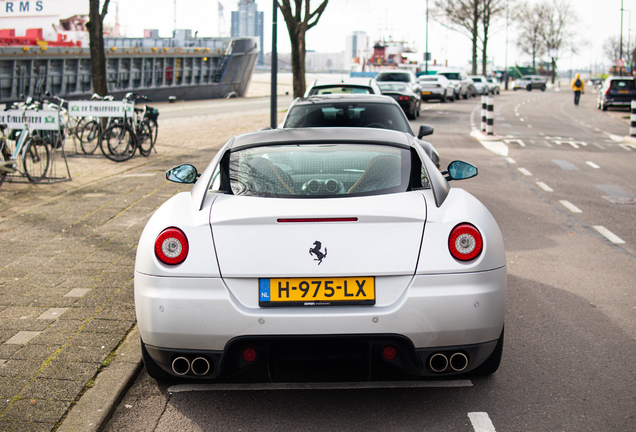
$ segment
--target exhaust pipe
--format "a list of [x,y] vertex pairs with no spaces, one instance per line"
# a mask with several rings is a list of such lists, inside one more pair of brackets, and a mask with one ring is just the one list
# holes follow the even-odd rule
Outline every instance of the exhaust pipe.
[[196,375],[200,376],[205,375],[209,373],[211,368],[209,362],[206,358],[202,357],[197,357],[192,361],[191,366],[192,372]]
[[454,371],[459,372],[463,371],[468,365],[468,360],[467,356],[462,353],[459,353],[459,352],[452,355],[449,360],[450,366]]
[[448,366],[448,359],[445,355],[440,353],[436,353],[430,357],[429,362],[429,366],[432,371],[439,373],[444,371]]
[[172,369],[174,373],[181,376],[187,374],[190,369],[190,362],[187,358],[183,357],[178,357],[173,360],[172,365]]

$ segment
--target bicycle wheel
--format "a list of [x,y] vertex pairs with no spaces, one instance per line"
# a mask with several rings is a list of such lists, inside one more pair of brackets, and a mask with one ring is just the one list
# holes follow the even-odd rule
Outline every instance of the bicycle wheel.
[[80,145],[84,154],[93,154],[97,148],[99,144],[99,139],[101,130],[101,126],[99,120],[91,120],[83,125],[82,129],[78,134],[80,138]]
[[154,147],[155,146],[158,135],[158,123],[153,119],[151,118],[146,120],[148,121],[151,131],[152,143],[152,147]]
[[32,182],[38,182],[45,178],[47,174],[50,162],[50,152],[49,145],[43,140],[39,138],[31,138],[25,143],[22,155],[23,163],[24,167],[24,171],[28,179]]
[[153,145],[152,136],[153,132],[149,123],[148,120],[143,120],[139,125],[136,132],[138,140],[138,143],[140,154],[145,157],[149,156],[152,150]]
[[108,159],[118,162],[122,162],[131,158],[134,154],[137,148],[137,139],[134,133],[127,124],[113,124],[103,132],[99,140],[99,144],[102,152]]

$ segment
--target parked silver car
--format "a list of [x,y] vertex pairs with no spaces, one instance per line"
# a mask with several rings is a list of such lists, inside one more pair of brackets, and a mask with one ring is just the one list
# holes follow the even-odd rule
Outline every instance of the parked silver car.
[[462,97],[467,100],[469,96],[473,96],[474,89],[474,85],[471,79],[464,72],[453,70],[444,70],[442,71],[438,71],[436,75],[440,75],[444,76],[456,86],[456,98]]
[[497,78],[487,78],[487,79],[490,84],[491,94],[500,94],[500,84]]
[[539,89],[542,91],[546,91],[547,82],[547,78],[543,76],[533,75],[527,75],[513,82],[513,90],[515,91],[519,89],[526,89],[527,91],[531,91],[534,89]]
[[421,100],[433,100],[437,99],[442,102],[453,101],[456,99],[455,95],[457,92],[454,84],[452,84],[444,75],[427,75],[418,77],[418,83],[420,87]]
[[486,95],[490,93],[491,92],[490,88],[490,84],[487,79],[483,76],[479,75],[471,75],[470,78],[471,78],[473,82],[475,87],[476,93],[482,95]]

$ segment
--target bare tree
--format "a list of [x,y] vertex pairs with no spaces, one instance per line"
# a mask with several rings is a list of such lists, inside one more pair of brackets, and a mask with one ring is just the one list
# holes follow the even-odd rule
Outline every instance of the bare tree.
[[482,75],[487,76],[487,50],[490,31],[492,26],[496,20],[496,19],[500,17],[506,9],[506,0],[481,0],[482,5],[481,10],[481,17],[482,31],[480,37],[482,44],[481,48],[482,52]]
[[553,85],[556,78],[556,70],[558,59],[563,53],[568,51],[575,55],[577,50],[574,44],[574,38],[576,34],[574,27],[578,20],[577,16],[567,0],[553,0],[552,3],[545,3],[541,9],[539,16],[542,23],[541,37],[545,48],[551,60],[552,78]]
[[532,57],[532,62],[533,74],[536,74],[536,58],[542,56],[546,52],[542,37],[543,31],[543,21],[541,18],[544,14],[541,9],[546,6],[542,4],[533,4],[535,5],[523,4],[519,10],[519,13],[514,17],[521,29],[521,33],[517,41],[517,45],[522,52],[528,54]]
[[294,97],[302,97],[306,91],[305,72],[305,66],[306,44],[305,36],[306,32],[317,24],[328,3],[329,0],[325,0],[311,13],[310,0],[294,0],[294,6],[290,5],[290,0],[277,0],[280,9],[285,20],[290,38],[292,51],[292,57],[291,62],[293,77],[293,89]]
[[89,34],[92,80],[93,92],[103,96],[107,95],[108,91],[106,75],[106,62],[104,49],[103,32],[103,22],[108,10],[109,0],[105,0],[100,13],[99,6],[100,0],[89,0],[89,21],[86,25]]
[[[612,66],[616,66],[617,62],[620,57],[620,51],[621,53],[620,46],[619,37],[615,36],[611,36],[604,42],[603,47],[603,51],[606,56],[611,62]],[[623,52],[627,52],[626,47],[623,41]]]
[[482,0],[435,0],[435,10],[432,16],[439,21],[439,17],[446,17],[455,27],[449,27],[449,28],[462,34],[469,38],[472,44],[472,74],[477,74],[477,59],[479,35],[479,27],[481,12]]

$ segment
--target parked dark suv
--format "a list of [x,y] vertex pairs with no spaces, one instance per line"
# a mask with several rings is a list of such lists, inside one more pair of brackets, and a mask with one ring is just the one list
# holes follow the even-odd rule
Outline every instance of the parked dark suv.
[[607,78],[598,89],[597,96],[597,107],[605,111],[611,106],[630,106],[633,99],[636,99],[636,89],[634,79],[633,77],[619,77],[613,76]]

